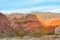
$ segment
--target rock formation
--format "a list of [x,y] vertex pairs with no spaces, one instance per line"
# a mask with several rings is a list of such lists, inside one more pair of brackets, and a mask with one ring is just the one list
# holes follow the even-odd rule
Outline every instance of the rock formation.
[[[30,31],[35,30],[41,31],[39,29],[44,26],[42,26],[42,25],[37,19],[36,15],[30,14],[28,14],[20,18],[15,18],[13,19],[15,22],[16,23],[20,26],[20,28],[24,30],[25,31],[30,32],[28,31],[32,32]],[[21,25],[22,25],[22,26],[21,27]]]
[[0,33],[4,33],[9,35],[13,34],[13,31],[17,30],[18,26],[19,25],[15,24],[12,20],[11,22],[11,19],[6,16],[2,13],[0,13]]

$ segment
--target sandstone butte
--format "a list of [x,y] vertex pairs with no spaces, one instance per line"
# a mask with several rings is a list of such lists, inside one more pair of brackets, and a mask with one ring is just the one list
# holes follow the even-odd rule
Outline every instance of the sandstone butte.
[[[24,14],[25,15],[19,18],[19,17],[17,17],[15,16],[16,18],[13,18],[13,21],[20,26],[22,25],[23,28],[22,29],[25,28],[26,29],[26,28],[31,28],[31,29],[39,29],[39,28],[41,29],[42,27],[47,27],[48,29],[47,29],[48,31],[53,31],[55,27],[56,28],[58,25],[60,25],[60,14],[56,14],[56,13],[50,13],[50,12],[42,12],[41,14],[37,12],[37,13],[34,12],[34,13],[31,14],[28,14],[26,15]],[[45,30],[42,30],[45,31]],[[47,18],[45,19],[45,18]],[[46,19],[47,19],[47,20]]]
[[[51,13],[51,12],[33,12],[31,13],[30,18],[32,18],[32,19],[37,19],[40,22],[40,24],[42,24],[45,27],[53,26],[54,27],[54,26],[57,26],[60,25],[60,14],[57,13]],[[25,16],[29,17],[28,15],[25,15],[25,14],[11,14],[11,15],[8,15],[11,18],[11,17],[14,19],[14,17],[16,17],[16,20],[13,21],[16,21],[17,20],[18,21],[20,22],[21,21],[25,20],[26,18]],[[33,18],[33,15],[37,16],[35,17],[35,18]],[[24,17],[21,17],[23,15]],[[19,17],[19,15],[21,16]],[[36,17],[38,17],[36,18]],[[28,21],[30,21],[28,20]],[[17,15],[17,16],[16,16]],[[43,16],[43,17],[42,17]],[[46,17],[46,18],[45,18]],[[50,17],[51,17],[51,18]],[[28,18],[27,19],[28,19]]]
[[13,19],[15,23],[19,25],[19,26],[23,25],[21,26],[27,30],[35,30],[40,28],[41,27],[42,27],[41,23],[38,21],[36,16],[32,14],[28,14],[20,18],[15,18]]
[[[42,23],[43,26],[56,26],[60,24],[60,19],[59,18],[60,18],[60,14],[52,13],[51,12],[34,12],[33,14],[35,14],[35,13],[38,14],[38,15],[36,15],[37,16],[38,21],[40,21]],[[50,16],[51,18],[49,18],[47,19],[47,21],[46,20],[44,20],[44,18],[43,18],[39,15],[39,13],[43,14],[42,16],[46,16],[46,14],[49,14],[47,15],[48,18]],[[55,17],[55,15],[57,15],[58,16],[57,19],[54,18]],[[17,14],[15,15],[13,14],[13,16],[16,16]],[[17,18],[19,17],[19,14]],[[12,14],[10,16],[11,17]],[[24,14],[24,15],[26,15]],[[51,14],[51,15],[50,14]],[[53,15],[52,14],[53,14]],[[21,16],[21,15],[20,15]],[[59,15],[59,16],[58,15]],[[52,17],[51,16],[52,16]],[[59,18],[58,18],[59,17]],[[23,18],[22,18],[23,19]],[[58,21],[58,22],[57,22]]]

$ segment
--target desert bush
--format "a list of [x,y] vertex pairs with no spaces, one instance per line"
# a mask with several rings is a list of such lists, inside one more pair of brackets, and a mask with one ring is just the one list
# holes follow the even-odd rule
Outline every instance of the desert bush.
[[14,36],[20,37],[27,36],[29,34],[27,32],[17,31],[14,32],[15,35]]
[[44,32],[35,32],[31,35],[34,37],[40,37],[46,35],[46,33]]

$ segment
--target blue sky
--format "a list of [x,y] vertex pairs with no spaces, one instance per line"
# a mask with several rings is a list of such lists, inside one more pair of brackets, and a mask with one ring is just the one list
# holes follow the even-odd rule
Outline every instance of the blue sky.
[[60,0],[0,0],[0,11],[3,12],[7,13],[14,12],[19,12],[24,13],[33,12],[31,11],[35,12],[37,11],[38,12],[55,12],[60,13]]

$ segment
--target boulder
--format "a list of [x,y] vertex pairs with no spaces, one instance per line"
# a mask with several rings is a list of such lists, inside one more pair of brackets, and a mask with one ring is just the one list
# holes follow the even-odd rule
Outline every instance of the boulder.
[[54,33],[55,34],[60,34],[60,24],[59,26],[55,28]]

